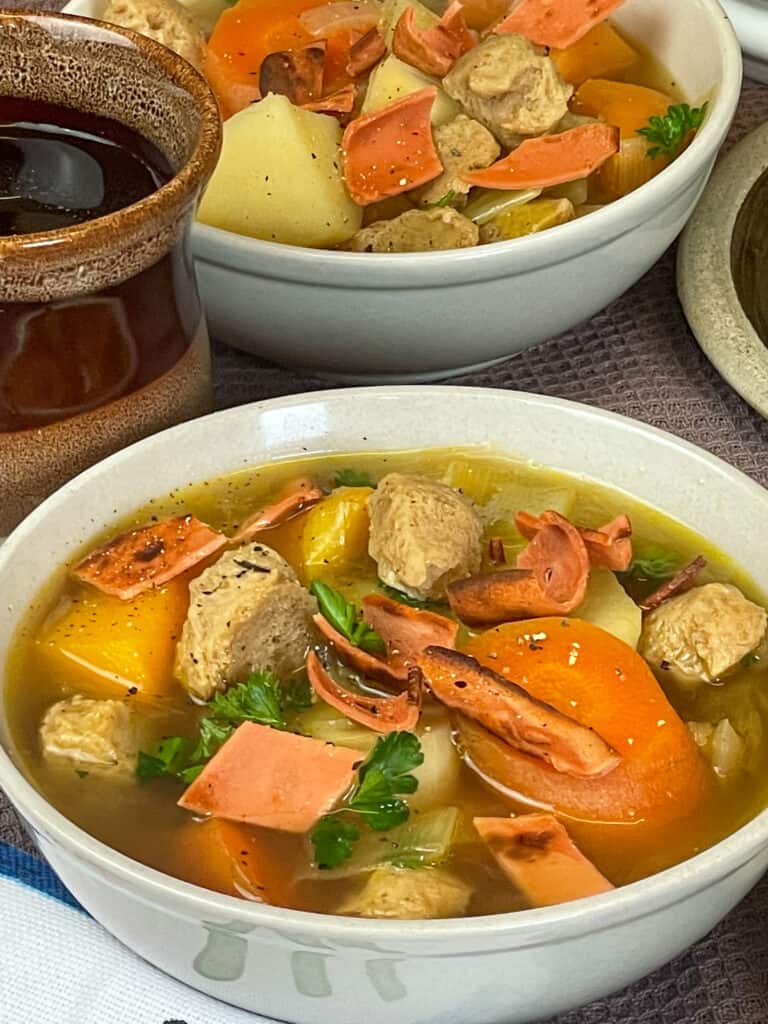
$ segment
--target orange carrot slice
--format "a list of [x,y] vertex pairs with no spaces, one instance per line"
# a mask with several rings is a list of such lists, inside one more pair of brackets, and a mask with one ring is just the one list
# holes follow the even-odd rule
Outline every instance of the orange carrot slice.
[[470,185],[493,189],[516,189],[543,188],[565,183],[587,177],[619,150],[619,129],[611,125],[594,123],[582,125],[561,133],[527,140],[505,157],[486,168],[463,176]]
[[473,824],[501,868],[533,907],[549,906],[610,891],[614,887],[583,854],[572,841],[563,825],[552,814],[528,814],[513,818],[473,818]]
[[637,844],[642,836],[672,838],[671,828],[694,811],[711,788],[711,775],[685,725],[670,704],[645,661],[628,645],[586,621],[557,617],[503,625],[470,640],[465,650],[504,678],[524,679],[527,692],[586,726],[592,727],[621,757],[621,764],[600,780],[570,777],[505,743],[466,716],[459,723],[459,732],[469,759],[487,779],[495,780],[503,789],[587,824],[591,827],[573,835],[590,834],[598,826],[614,824],[612,841]]
[[322,815],[328,812],[352,785],[355,770],[362,760],[359,751],[245,721],[220,749],[178,801],[179,806],[196,813],[294,833],[307,832]]
[[272,905],[295,907],[296,903],[289,885],[280,871],[276,869],[274,855],[267,849],[260,833],[246,826],[217,818],[200,821],[191,820],[184,823],[178,832],[176,844],[172,854],[175,868],[184,880],[214,891]]
[[393,36],[392,49],[397,57],[426,74],[441,78],[450,71],[457,59],[475,46],[475,39],[469,30],[463,14],[463,7],[459,0],[453,0],[438,24],[431,29],[423,30],[417,26],[415,8],[407,7],[397,22]]
[[320,98],[322,94],[325,53],[325,41],[319,41],[306,47],[274,52],[267,55],[262,62],[259,75],[259,88],[262,97],[272,93],[284,95],[294,104],[302,105]]
[[313,689],[321,699],[350,719],[380,733],[413,730],[419,719],[421,704],[421,674],[418,669],[412,669],[409,678],[409,689],[395,697],[370,697],[352,692],[339,685],[324,668],[315,652],[310,651],[306,664],[309,681]]
[[[631,524],[627,515],[621,515],[597,530],[577,527],[586,547],[591,564],[608,568],[614,571],[626,571],[632,561]],[[515,523],[519,532],[531,541],[544,525],[542,518],[526,512],[518,512],[515,516]]]
[[519,0],[505,19],[493,29],[496,33],[522,35],[536,45],[564,49],[571,46],[584,36],[593,27],[604,20],[622,4],[624,0]]
[[636,137],[637,130],[646,125],[652,116],[664,116],[673,101],[669,95],[647,87],[624,82],[616,82],[604,79],[590,78],[579,87],[571,100],[570,107],[574,114],[599,118],[608,124],[618,126],[622,140]]
[[459,652],[430,646],[419,659],[419,666],[431,691],[439,701],[479,722],[505,742],[520,751],[544,762],[556,772],[582,779],[603,776],[615,769],[620,759],[607,743],[591,728],[577,721],[548,704],[534,698],[522,687],[482,665],[475,659]]
[[129,532],[114,538],[90,554],[74,568],[72,575],[104,592],[127,601],[150,589],[161,587],[219,550],[226,542],[225,536],[209,527],[193,516],[188,515],[166,519]]
[[334,649],[340,660],[363,675],[375,680],[396,692],[400,691],[407,679],[407,669],[403,666],[391,666],[383,659],[375,656],[354,645],[331,626],[322,614],[318,613],[312,619],[323,637]]
[[377,111],[354,120],[346,128],[342,142],[345,181],[353,200],[360,205],[367,205],[410,190],[427,183],[439,175],[443,169],[432,139],[430,114],[437,92],[436,87],[429,86],[392,103]]
[[346,68],[347,73],[353,78],[359,77],[371,70],[387,52],[386,41],[375,26],[352,45],[349,52],[349,58]]
[[324,496],[322,490],[316,487],[311,478],[303,477],[293,482],[287,495],[276,502],[261,509],[246,519],[232,539],[232,543],[239,544],[252,540],[258,533],[281,525],[318,503]]
[[369,626],[378,632],[385,642],[387,653],[387,664],[398,673],[405,671],[416,664],[421,653],[430,645],[453,649],[458,632],[458,624],[452,620],[430,611],[413,608],[377,594],[370,594],[363,599],[363,617]]

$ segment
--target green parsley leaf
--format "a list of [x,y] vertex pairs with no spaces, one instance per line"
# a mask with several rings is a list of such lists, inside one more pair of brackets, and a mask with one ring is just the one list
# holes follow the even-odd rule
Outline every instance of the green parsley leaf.
[[448,192],[435,202],[430,204],[426,204],[426,208],[442,208],[448,206],[453,202],[457,195],[454,190],[449,190]]
[[377,587],[389,598],[407,606],[423,610],[432,608],[445,607],[445,602],[426,600],[415,598],[386,584],[382,580],[377,580]]
[[189,755],[189,761],[193,764],[205,762],[211,758],[231,736],[235,726],[228,722],[223,722],[211,717],[202,718],[199,725],[200,732],[197,745],[194,751]]
[[222,694],[218,693],[210,703],[211,714],[216,720],[239,724],[244,721],[253,721],[279,729],[285,729],[286,725],[282,713],[282,695],[280,682],[272,672],[258,672],[253,674],[245,682],[231,688]]
[[305,710],[313,705],[313,692],[310,684],[306,676],[301,676],[283,685],[281,697],[281,707],[283,711],[290,710]]
[[354,468],[347,468],[337,472],[334,479],[334,487],[370,487],[375,488],[375,484],[371,478],[366,472],[353,469]]
[[314,580],[310,586],[311,593],[317,598],[320,611],[333,628],[353,644],[369,653],[377,654],[385,652],[386,648],[382,637],[358,616],[357,607],[345,599],[341,593],[319,580]]
[[320,819],[310,834],[310,838],[314,848],[314,861],[322,869],[328,869],[336,867],[352,856],[352,844],[360,838],[360,833],[356,826],[338,816],[328,815]]
[[656,580],[663,581],[672,577],[678,570],[682,563],[680,556],[675,552],[660,546],[647,546],[639,556],[634,558],[627,572],[630,575],[639,580]]
[[[410,812],[407,802],[400,796],[415,793],[419,781],[409,773],[423,763],[424,758],[418,738],[413,733],[397,732],[380,737],[358,771],[358,780],[348,799],[345,807],[322,818],[309,837],[315,848],[315,861],[320,868],[336,867],[351,855],[353,842],[359,838],[359,831],[346,820],[351,812],[361,815],[369,827],[377,831],[385,831],[407,822]],[[351,836],[353,830],[358,834]]]
[[650,145],[647,154],[649,158],[653,159],[662,154],[673,157],[677,154],[690,133],[697,130],[702,124],[709,104],[705,102],[701,108],[691,108],[688,104],[670,105],[664,117],[654,116],[649,118],[648,125],[637,130],[638,134],[644,136]]
[[88,777],[90,773],[86,770],[79,769],[75,769],[75,772],[79,778],[83,779]]

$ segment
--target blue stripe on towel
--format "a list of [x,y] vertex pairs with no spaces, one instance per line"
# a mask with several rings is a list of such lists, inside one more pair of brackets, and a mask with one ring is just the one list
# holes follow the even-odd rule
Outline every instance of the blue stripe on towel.
[[0,876],[5,876],[16,880],[78,910],[85,911],[66,888],[46,862],[25,852],[14,846],[0,843]]

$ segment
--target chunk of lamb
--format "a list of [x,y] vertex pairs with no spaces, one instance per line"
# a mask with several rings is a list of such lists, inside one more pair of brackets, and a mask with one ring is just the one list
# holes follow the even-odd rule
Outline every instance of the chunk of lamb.
[[111,773],[128,775],[134,772],[137,750],[133,713],[126,703],[115,700],[97,700],[77,695],[52,705],[46,713],[40,726],[40,736],[43,754],[46,760],[65,760],[85,769],[107,770]]
[[715,681],[733,668],[764,639],[768,617],[765,609],[746,599],[738,588],[729,584],[710,583],[695,587],[666,601],[648,615],[645,620],[639,650],[652,667],[670,674],[682,683],[694,684]]
[[552,60],[522,36],[512,35],[492,35],[459,59],[443,81],[444,90],[463,107],[468,115],[487,127],[503,145],[512,149],[527,137],[538,136],[552,131],[568,111],[568,102],[573,90],[560,76]]
[[409,210],[394,219],[376,222],[358,231],[344,247],[348,251],[367,252],[412,252],[454,249],[475,246],[479,241],[479,230],[475,224],[450,207],[425,210]]
[[176,674],[186,689],[196,697],[207,700],[233,683],[243,680],[250,672],[270,670],[279,675],[290,673],[302,665],[311,642],[312,616],[317,610],[315,599],[300,584],[292,568],[277,552],[262,544],[249,543],[226,552],[190,584],[190,605],[177,650]]
[[433,137],[444,171],[440,176],[413,194],[421,206],[430,206],[450,196],[448,205],[463,206],[470,188],[463,175],[473,171],[488,168],[501,154],[500,146],[490,131],[477,121],[461,113],[455,119],[434,129]]
[[464,881],[442,869],[422,870],[381,867],[372,872],[363,888],[338,908],[338,913],[370,918],[401,919],[434,919],[460,916],[465,914],[472,891]]
[[382,479],[369,501],[370,524],[369,553],[377,564],[379,577],[383,582],[416,598],[444,598],[448,583],[477,572],[481,566],[483,526],[471,503],[456,490],[423,476],[392,473]]

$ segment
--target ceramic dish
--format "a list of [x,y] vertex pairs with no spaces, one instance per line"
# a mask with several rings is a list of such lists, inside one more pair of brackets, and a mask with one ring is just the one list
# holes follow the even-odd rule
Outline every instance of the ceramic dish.
[[733,148],[717,169],[682,239],[678,254],[678,291],[689,324],[704,352],[728,383],[761,414],[768,417],[768,309],[766,305],[765,274],[768,267],[768,124],[755,131]]
[[[704,934],[744,896],[768,867],[768,811],[709,850],[671,869],[607,894],[546,909],[446,921],[369,921],[273,908],[208,892],[138,864],[85,834],[50,806],[17,768],[1,716],[0,783],[31,829],[40,848],[75,896],[114,935],[158,968],[214,996],[271,1017],[300,1024],[358,1024],[363,1006],[369,1024],[501,1024],[518,1024],[549,1017],[623,987],[666,962]],[[4,660],[15,628],[54,565],[67,560],[86,539],[158,493],[255,463],[308,453],[490,444],[500,451],[611,485],[643,500],[701,532],[736,562],[747,565],[758,586],[768,589],[768,549],[757,541],[768,515],[768,492],[706,452],[654,429],[608,413],[556,399],[492,390],[413,387],[336,391],[284,398],[233,409],[174,428],[122,451],[76,479],[39,507],[0,548],[0,587],[6,612],[0,621],[0,665]]]
[[[710,99],[709,115],[692,145],[661,174],[631,194],[588,216],[543,233],[472,249],[430,253],[376,255],[308,249],[265,242],[198,224],[193,233],[193,247],[201,292],[212,336],[271,360],[346,379],[377,381],[444,377],[494,362],[567,330],[594,315],[635,283],[653,264],[685,225],[705,184],[738,102],[742,59],[732,28],[715,0],[627,0],[614,15],[617,28],[644,45],[673,75],[683,94],[694,104]],[[75,0],[78,12],[98,15],[104,0]]]
[[768,83],[768,3],[764,0],[721,0],[732,22],[743,49],[745,75],[764,83]]

